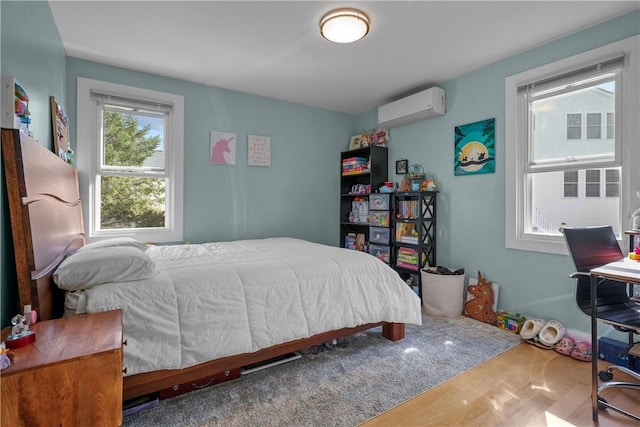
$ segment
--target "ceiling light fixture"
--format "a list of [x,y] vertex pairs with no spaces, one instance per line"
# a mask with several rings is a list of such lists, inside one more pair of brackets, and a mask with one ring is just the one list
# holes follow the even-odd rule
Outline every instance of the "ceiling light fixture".
[[330,41],[337,43],[351,43],[361,39],[369,32],[369,18],[365,13],[357,9],[349,8],[341,8],[329,12],[323,16],[320,22],[320,30],[323,37]]

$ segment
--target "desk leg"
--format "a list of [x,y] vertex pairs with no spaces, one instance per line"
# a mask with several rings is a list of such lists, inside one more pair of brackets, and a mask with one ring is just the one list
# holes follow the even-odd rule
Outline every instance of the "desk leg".
[[591,398],[592,402],[592,418],[594,422],[598,423],[598,396],[597,392],[598,384],[598,377],[597,373],[598,369],[598,355],[597,316],[597,282],[598,278],[594,275],[590,275],[590,282],[591,308],[591,331],[592,353],[592,359],[591,364],[592,372],[592,376],[591,380],[592,384]]

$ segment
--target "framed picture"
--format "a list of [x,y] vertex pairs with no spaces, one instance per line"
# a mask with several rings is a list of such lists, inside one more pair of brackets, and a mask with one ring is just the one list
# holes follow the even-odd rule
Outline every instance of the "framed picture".
[[236,134],[232,133],[216,131],[211,131],[210,142],[210,162],[215,164],[236,165]]
[[54,96],[50,96],[51,118],[53,137],[54,135],[54,150],[57,155],[68,163],[72,161],[71,156],[72,152],[70,147],[69,130],[68,118],[60,104],[57,101]]
[[399,160],[395,162],[396,168],[396,174],[406,174],[408,171],[408,160],[406,159],[402,159],[404,160]]
[[485,120],[454,127],[454,172],[455,176],[491,173],[495,173],[495,118]]
[[361,134],[356,134],[358,135],[353,135],[350,139],[349,148],[347,149],[352,150],[360,148],[361,148],[360,142],[361,140]]
[[248,166],[254,166],[271,167],[271,138],[267,136],[252,135],[248,135]]

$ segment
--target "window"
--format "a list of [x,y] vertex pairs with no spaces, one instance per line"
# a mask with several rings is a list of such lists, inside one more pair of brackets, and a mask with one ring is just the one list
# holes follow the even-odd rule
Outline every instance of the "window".
[[[572,198],[607,197],[620,197],[620,169],[595,169],[576,171],[563,171],[563,198],[574,197]],[[539,213],[544,211],[538,209]]]
[[582,226],[611,224],[619,236],[628,225],[630,213],[638,202],[635,196],[640,177],[636,166],[640,160],[640,151],[637,142],[639,134],[637,98],[640,93],[638,62],[638,43],[640,35],[629,39],[506,78],[506,247],[556,253],[567,253],[561,230],[562,226]]
[[585,197],[589,198],[590,197],[600,197],[600,170],[596,169],[586,170],[586,178],[585,193]]
[[606,125],[606,138],[611,139],[613,139],[615,135],[615,114],[613,113],[607,113],[606,116],[607,120]]
[[609,169],[605,171],[605,197],[620,197],[620,169]]
[[602,125],[601,121],[602,115],[601,113],[587,113],[586,116],[587,135],[587,139],[601,139],[601,131]]
[[182,240],[182,169],[183,147],[183,98],[179,96],[92,80],[78,78],[78,168],[80,175],[81,196],[85,202],[85,222],[88,226],[88,238],[130,236],[142,241],[166,242]]
[[564,190],[563,196],[566,198],[571,197],[578,197],[578,190],[579,186],[578,177],[578,171],[564,171],[564,186],[563,190]]
[[567,116],[567,139],[581,139],[582,121],[582,114],[570,113]]

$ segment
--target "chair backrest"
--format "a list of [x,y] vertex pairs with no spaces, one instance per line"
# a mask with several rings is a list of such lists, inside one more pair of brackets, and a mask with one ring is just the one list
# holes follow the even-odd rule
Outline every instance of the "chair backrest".
[[[564,228],[564,236],[577,271],[588,274],[577,277],[576,302],[579,307],[585,314],[590,315],[591,311],[591,299],[589,271],[593,268],[624,258],[611,226],[601,226],[599,227],[571,228]],[[627,292],[627,285],[621,282],[607,281],[607,285],[599,287],[597,304],[599,308],[606,308],[612,305],[624,304],[630,301]]]
[[576,268],[578,272],[588,272],[592,269],[617,260],[623,259],[624,257],[611,226],[597,226],[599,227],[564,228],[564,236]]

